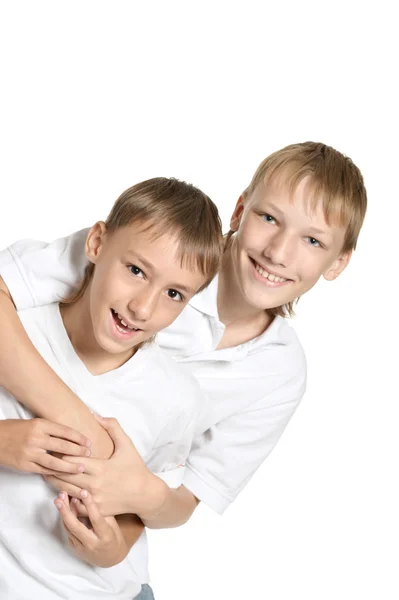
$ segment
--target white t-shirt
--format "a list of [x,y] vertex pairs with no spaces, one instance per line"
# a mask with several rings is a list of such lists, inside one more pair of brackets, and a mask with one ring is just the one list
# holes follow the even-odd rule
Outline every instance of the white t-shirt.
[[[205,433],[197,437],[186,464],[183,484],[201,500],[221,514],[243,488],[276,444],[304,394],[306,382],[306,364],[303,351],[294,331],[285,319],[277,317],[263,334],[250,341],[232,348],[216,350],[225,328],[218,318],[217,307],[217,277],[208,288],[193,298],[173,324],[158,335],[159,345],[198,379],[209,400],[210,407]],[[29,240],[20,241],[0,253],[0,272],[12,295],[18,309],[45,304],[68,296],[82,277],[86,263],[84,245],[88,230],[82,230],[69,237],[60,239],[50,244]]]
[[[151,470],[156,473],[175,470],[185,461],[198,425],[197,417],[202,409],[203,401],[201,390],[195,379],[183,372],[177,364],[154,344],[148,344],[138,351],[136,355],[118,369],[96,376],[91,374],[75,352],[63,324],[58,303],[20,311],[19,316],[30,338],[43,357],[57,373],[92,410],[102,415],[116,417]],[[21,473],[0,466],[0,599],[11,600],[70,598],[74,600],[85,600],[111,597],[116,600],[131,600],[140,592],[140,584],[148,580],[146,538],[144,534],[122,563],[107,569],[92,567],[76,557],[66,544],[60,517],[53,503],[56,494],[40,475]],[[32,414],[0,386],[0,419],[30,419]]]

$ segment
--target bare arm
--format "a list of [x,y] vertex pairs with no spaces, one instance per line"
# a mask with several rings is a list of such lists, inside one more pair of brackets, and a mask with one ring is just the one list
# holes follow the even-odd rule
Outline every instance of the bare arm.
[[[114,453],[108,461],[82,457],[66,457],[67,462],[85,465],[84,473],[71,475],[61,474],[57,477],[47,477],[47,479],[57,490],[66,492],[70,497],[83,498],[82,493],[89,493],[98,507],[102,515],[109,516],[124,514],[136,514],[146,526],[153,529],[177,527],[188,521],[200,501],[186,487],[181,486],[176,489],[169,487],[162,473],[158,476],[149,470],[129,437],[124,431],[116,419],[96,416],[98,420],[111,436],[115,447]],[[179,483],[172,477],[175,485]],[[83,512],[80,516],[88,516]]]
[[89,409],[85,405],[56,374],[41,356],[28,337],[19,319],[6,285],[0,277],[0,330],[2,334],[0,338],[0,385],[15,397],[30,410],[39,416],[54,422],[71,427],[86,436],[91,442],[92,455],[101,458],[108,458],[113,453],[113,443],[107,432],[97,422]]
[[142,521],[136,515],[132,515],[124,514],[116,517],[116,520],[119,526],[125,540],[126,544],[129,549],[137,542],[144,530],[144,525]]
[[172,489],[166,486],[164,493],[163,501],[156,513],[146,518],[143,522],[145,526],[151,529],[156,529],[177,527],[184,524],[189,520],[200,501],[185,487],[181,486],[177,489]]

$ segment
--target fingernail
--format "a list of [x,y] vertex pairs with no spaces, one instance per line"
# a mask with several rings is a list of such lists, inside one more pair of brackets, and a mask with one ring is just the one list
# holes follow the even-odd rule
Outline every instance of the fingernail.
[[77,504],[78,503],[78,499],[74,497],[74,499],[73,497],[71,501],[73,504]]
[[78,470],[79,473],[83,473],[84,471],[84,465],[79,465],[77,470]]
[[62,503],[60,502],[55,502],[55,507],[56,505],[57,509],[61,509],[62,507]]
[[85,453],[85,456],[88,457],[91,455],[91,452],[88,448]]
[[87,439],[85,443],[86,448],[87,447],[90,447],[91,445],[91,441]]
[[64,500],[66,496],[67,495],[63,492],[60,492],[59,494],[59,498],[62,500]]
[[82,498],[87,498],[88,494],[89,493],[85,490],[81,490],[81,493],[80,494]]

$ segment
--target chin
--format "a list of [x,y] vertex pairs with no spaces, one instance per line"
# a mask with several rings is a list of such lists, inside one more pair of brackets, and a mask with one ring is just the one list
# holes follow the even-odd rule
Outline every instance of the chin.
[[102,332],[98,334],[95,333],[95,338],[98,345],[103,351],[109,354],[116,355],[125,352],[129,351],[129,347],[124,347],[111,337]]
[[253,289],[251,285],[251,289],[245,292],[244,295],[246,302],[252,307],[260,310],[264,310],[268,309],[273,308],[280,305],[285,302],[284,298],[280,303],[280,299],[275,295],[270,294],[263,292],[259,292],[259,289]]

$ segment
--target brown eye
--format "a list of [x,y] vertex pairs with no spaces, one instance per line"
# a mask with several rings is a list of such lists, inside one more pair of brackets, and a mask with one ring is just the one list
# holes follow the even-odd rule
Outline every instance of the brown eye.
[[144,277],[144,273],[143,272],[140,268],[135,265],[128,265],[128,268],[131,273],[136,276],[140,277]]
[[167,290],[167,295],[173,300],[178,301],[182,301],[183,299],[182,295],[176,290],[172,289],[168,289],[170,290]]

